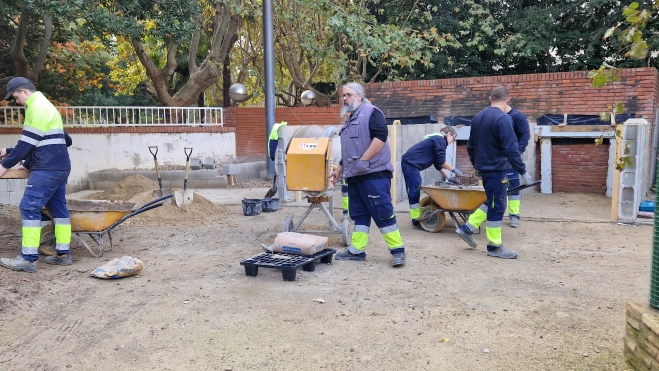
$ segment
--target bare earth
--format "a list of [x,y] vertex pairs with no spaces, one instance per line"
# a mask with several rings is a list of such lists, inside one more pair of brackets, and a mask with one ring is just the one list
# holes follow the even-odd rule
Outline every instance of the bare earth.
[[[407,250],[407,263],[401,268],[392,268],[384,241],[373,224],[366,263],[334,261],[332,265],[318,264],[312,273],[298,269],[296,282],[283,281],[279,269],[260,268],[257,277],[246,276],[240,261],[261,252],[260,243],[272,243],[287,216],[299,221],[306,208],[281,204],[277,212],[244,217],[241,205],[216,205],[198,195],[189,207],[164,206],[127,220],[113,232],[114,249],[98,259],[74,243],[74,265],[63,267],[40,263],[36,274],[18,273],[0,267],[0,369],[11,370],[415,370],[626,370],[622,353],[626,302],[648,300],[653,229],[648,225],[629,226],[609,223],[607,198],[584,195],[532,195],[523,200],[522,209],[529,215],[518,229],[504,228],[505,245],[519,253],[519,259],[510,261],[486,257],[484,235],[478,236],[479,249],[471,249],[456,236],[452,225],[435,234],[411,229],[408,214],[397,214]],[[141,275],[117,280],[102,280],[89,277],[91,270],[125,254],[143,260],[145,267]],[[0,209],[0,257],[14,257],[20,250],[20,217],[15,207]],[[327,228],[327,219],[320,211],[314,209],[301,228]],[[330,246],[342,250],[340,234],[331,234]]]

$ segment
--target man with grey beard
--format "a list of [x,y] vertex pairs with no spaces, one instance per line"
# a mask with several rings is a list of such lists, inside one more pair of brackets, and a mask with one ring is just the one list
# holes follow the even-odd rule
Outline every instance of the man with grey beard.
[[394,213],[390,192],[393,169],[389,145],[387,141],[388,130],[383,112],[372,104],[365,96],[364,88],[358,83],[353,82],[345,85],[342,91],[343,107],[341,111],[342,115],[350,114],[340,131],[342,159],[330,178],[333,184],[344,176],[348,185],[348,207],[350,218],[355,221],[351,244],[347,250],[335,255],[336,260],[345,260],[364,261],[366,257],[365,250],[368,240],[370,226],[373,219],[383,235],[392,256],[392,266],[399,266],[405,264],[405,249]]

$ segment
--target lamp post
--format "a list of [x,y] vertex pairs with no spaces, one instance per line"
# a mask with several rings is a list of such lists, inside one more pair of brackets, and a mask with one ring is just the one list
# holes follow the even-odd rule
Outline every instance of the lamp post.
[[274,54],[273,23],[273,7],[272,0],[263,0],[263,23],[264,45],[264,67],[265,89],[265,114],[266,132],[265,149],[267,169],[267,177],[272,178],[275,172],[274,163],[267,154],[268,152],[268,139],[275,122],[275,114],[274,99],[275,95],[274,82]]

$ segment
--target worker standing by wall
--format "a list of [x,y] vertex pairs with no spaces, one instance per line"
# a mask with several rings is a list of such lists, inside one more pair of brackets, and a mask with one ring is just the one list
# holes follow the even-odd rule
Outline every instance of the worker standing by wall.
[[348,83],[343,88],[343,104],[342,115],[350,113],[340,132],[342,160],[330,176],[332,183],[336,183],[344,175],[348,184],[349,208],[350,217],[355,223],[351,244],[348,249],[335,255],[336,260],[347,260],[364,261],[366,257],[365,249],[368,242],[368,235],[372,218],[383,235],[392,256],[392,266],[399,266],[405,263],[405,250],[396,219],[390,193],[391,183],[394,168],[391,162],[391,152],[387,142],[388,132],[384,114],[366,98],[364,88],[358,83]]

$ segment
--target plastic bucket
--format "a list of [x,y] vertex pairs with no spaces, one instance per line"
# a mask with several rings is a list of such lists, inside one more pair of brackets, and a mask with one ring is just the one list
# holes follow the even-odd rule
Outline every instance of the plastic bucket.
[[262,199],[262,210],[265,212],[274,212],[278,210],[279,199],[277,198],[264,198],[266,199]]
[[243,199],[242,202],[243,211],[245,216],[250,216],[259,215],[261,211],[262,205],[262,203],[260,199]]

